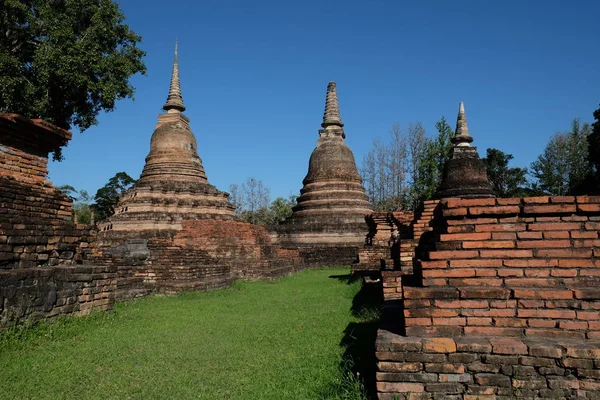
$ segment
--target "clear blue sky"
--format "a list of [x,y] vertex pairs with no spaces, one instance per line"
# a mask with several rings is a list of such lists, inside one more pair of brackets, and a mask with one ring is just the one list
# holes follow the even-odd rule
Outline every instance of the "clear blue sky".
[[179,39],[179,58],[183,97],[209,181],[222,190],[251,176],[264,181],[274,198],[298,192],[307,171],[308,161],[317,139],[323,111],[327,82],[337,81],[341,113],[349,145],[359,165],[376,137],[384,138],[395,121],[404,124],[421,120],[430,136],[435,134],[435,122],[443,115],[454,125],[460,100],[465,102],[470,131],[481,155],[490,146],[515,155],[514,166],[527,166],[542,152],[549,138],[558,131],[568,129],[573,116],[589,122],[600,101],[600,0],[559,1],[555,0],[501,1],[474,0],[454,1],[347,0],[261,1],[225,0],[187,1],[123,0],[120,4],[131,28],[142,36],[148,70],[147,76],[135,76],[132,81],[136,89],[135,101],[121,100],[114,112],[101,114],[97,126],[76,134],[64,153],[65,161],[50,164],[50,178],[56,185],[67,184],[93,193],[120,170],[138,179],[149,149],[150,138],[168,91],[175,37]]

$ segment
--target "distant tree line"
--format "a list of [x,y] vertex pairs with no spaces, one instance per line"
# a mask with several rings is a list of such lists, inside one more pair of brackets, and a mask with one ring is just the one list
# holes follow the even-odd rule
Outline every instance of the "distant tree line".
[[291,195],[287,198],[279,197],[271,202],[270,190],[261,180],[251,177],[241,184],[231,184],[229,188],[230,197],[229,200],[236,208],[236,213],[241,220],[255,224],[266,226],[274,226],[292,215],[292,209],[296,204],[296,195]]
[[[403,209],[412,210],[423,200],[432,199],[441,182],[445,164],[449,157],[452,145],[450,140],[454,133],[443,116],[435,125],[437,133],[436,137],[428,137],[421,122],[412,123],[403,128],[400,124],[393,125],[386,142],[375,138],[371,150],[364,156],[361,171],[367,196],[376,211],[389,211]],[[595,194],[600,191],[600,108],[593,113],[594,124],[582,123],[579,118],[573,119],[570,130],[553,135],[540,156],[527,168],[509,166],[513,156],[498,149],[488,148],[483,159],[489,179],[499,197],[516,197],[542,195],[564,195]]]

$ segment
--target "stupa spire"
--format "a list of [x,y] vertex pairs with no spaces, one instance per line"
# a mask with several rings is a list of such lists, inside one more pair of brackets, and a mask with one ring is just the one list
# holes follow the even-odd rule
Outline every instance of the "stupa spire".
[[322,126],[323,128],[327,128],[329,126],[334,126],[343,127],[344,125],[341,120],[336,89],[336,82],[329,82],[327,89],[326,102]]
[[465,111],[463,102],[460,102],[456,128],[455,135],[451,140],[452,143],[457,146],[469,146],[473,139],[469,133]]
[[171,79],[169,92],[167,101],[162,108],[169,113],[179,112],[183,112],[186,108],[183,102],[181,91],[179,75],[178,60],[178,42],[176,39],[175,47],[174,60]]

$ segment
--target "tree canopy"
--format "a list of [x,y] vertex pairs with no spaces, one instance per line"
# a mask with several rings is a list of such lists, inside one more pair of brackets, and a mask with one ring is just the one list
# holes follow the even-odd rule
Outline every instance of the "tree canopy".
[[95,202],[93,207],[97,217],[97,220],[102,221],[114,214],[114,208],[122,196],[136,181],[124,172],[119,172],[113,176],[105,186],[99,189],[94,196]]
[[482,159],[486,167],[487,175],[496,193],[500,197],[511,197],[516,196],[525,190],[524,186],[527,182],[526,178],[527,168],[508,167],[509,161],[513,159],[513,155],[505,153],[497,149],[491,148],[486,149],[486,157]]
[[0,0],[0,111],[17,113],[30,118],[42,118],[62,128],[69,129],[74,126],[82,131],[97,123],[97,116],[102,111],[113,111],[117,100],[133,97],[134,89],[129,80],[132,75],[139,73],[145,74],[146,68],[142,58],[146,53],[136,46],[142,39],[124,23],[125,18],[117,3],[110,0]]

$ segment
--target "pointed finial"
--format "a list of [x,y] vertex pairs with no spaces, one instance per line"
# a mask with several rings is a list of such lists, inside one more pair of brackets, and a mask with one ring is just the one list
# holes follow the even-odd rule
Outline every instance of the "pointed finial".
[[343,127],[344,124],[342,123],[339,108],[335,82],[329,82],[327,89],[326,102],[322,125],[323,129],[333,125],[336,126]]
[[163,109],[170,113],[175,112],[183,112],[186,108],[183,102],[181,91],[179,76],[178,61],[178,42],[176,39],[175,48],[174,60],[171,79],[169,92],[168,96],[167,101],[163,107]]
[[469,133],[464,106],[464,102],[460,102],[459,111],[457,119],[457,123],[455,132],[455,136],[450,140],[454,145],[463,147],[464,146],[469,146],[473,139]]

